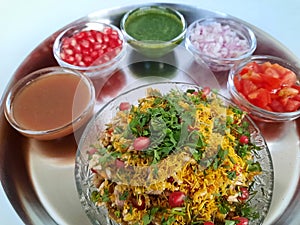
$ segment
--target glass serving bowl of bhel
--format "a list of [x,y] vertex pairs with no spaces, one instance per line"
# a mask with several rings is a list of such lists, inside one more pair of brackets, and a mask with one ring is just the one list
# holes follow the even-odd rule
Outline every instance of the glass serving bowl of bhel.
[[230,70],[227,86],[230,94],[234,102],[244,110],[248,112],[251,117],[259,121],[272,122],[283,122],[297,119],[300,115],[300,84],[299,80],[300,76],[300,68],[286,60],[275,56],[267,55],[253,55],[253,56],[237,65]]
[[[208,87],[202,88],[193,84],[178,82],[160,82],[140,86],[118,96],[106,104],[95,116],[86,127],[79,144],[76,156],[75,169],[76,185],[82,205],[92,224],[104,225],[113,224],[206,224],[226,224],[230,223],[235,224],[241,220],[246,220],[255,225],[261,224],[266,216],[272,199],[273,185],[274,176],[271,156],[267,146],[259,130],[249,117],[236,107],[232,102],[212,91]],[[242,213],[245,208],[249,214]]]

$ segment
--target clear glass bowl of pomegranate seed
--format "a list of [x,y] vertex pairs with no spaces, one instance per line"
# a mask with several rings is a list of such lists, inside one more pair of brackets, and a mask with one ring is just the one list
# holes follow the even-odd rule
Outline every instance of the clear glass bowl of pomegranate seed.
[[55,58],[60,66],[77,70],[91,77],[103,77],[112,74],[118,67],[126,53],[126,43],[124,40],[123,35],[119,28],[111,24],[93,21],[81,21],[66,27],[56,38],[53,45],[53,53]]

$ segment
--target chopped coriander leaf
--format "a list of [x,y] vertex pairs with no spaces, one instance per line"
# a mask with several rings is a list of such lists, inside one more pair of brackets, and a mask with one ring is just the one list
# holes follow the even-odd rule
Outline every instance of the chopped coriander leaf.
[[129,192],[128,191],[124,191],[119,197],[119,200],[124,201],[122,200],[126,200],[129,194]]
[[237,175],[236,176],[236,171],[228,171],[227,173],[227,177],[231,180],[235,179]]
[[262,170],[261,166],[259,162],[256,162],[248,161],[248,164],[247,171],[252,172],[261,172]]
[[98,191],[94,191],[92,192],[90,197],[92,202],[96,203],[97,202],[101,199],[100,193]]

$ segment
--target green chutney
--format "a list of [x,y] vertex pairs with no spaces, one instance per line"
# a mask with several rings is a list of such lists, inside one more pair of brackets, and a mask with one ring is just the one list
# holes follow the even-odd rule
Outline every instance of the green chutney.
[[144,10],[135,12],[130,15],[127,19],[125,23],[125,30],[129,35],[137,40],[142,41],[169,41],[175,38],[182,33],[184,27],[180,18],[173,14],[167,11],[153,8],[153,9]]

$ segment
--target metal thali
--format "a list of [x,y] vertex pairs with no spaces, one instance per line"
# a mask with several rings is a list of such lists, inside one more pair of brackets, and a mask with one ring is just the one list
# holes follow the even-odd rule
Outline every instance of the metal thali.
[[[2,98],[0,116],[0,175],[3,187],[12,205],[25,224],[59,224],[86,225],[90,223],[81,206],[76,190],[74,175],[74,163],[77,144],[81,134],[81,130],[60,140],[42,142],[27,138],[21,135],[11,127],[5,119],[3,111],[5,92]],[[98,100],[96,110],[103,104],[123,91],[139,84],[154,81],[165,80],[193,82],[201,86],[208,85],[215,88],[220,88],[222,93],[226,95],[227,72],[212,73],[206,66],[195,63],[182,44],[170,54],[157,61],[151,61],[142,57],[130,49],[120,70],[108,79],[95,79],[94,83],[96,87]],[[300,120],[277,124],[257,122],[268,144],[273,160],[275,177],[273,198],[269,214],[264,224],[298,224],[300,219],[298,212],[300,208],[300,192],[296,191],[300,188],[299,172],[300,168],[299,146],[300,132]],[[18,68],[7,87],[6,92],[10,89],[14,83],[27,74],[41,68],[57,65],[52,53],[52,45],[60,29],[37,46]],[[265,54],[277,56],[287,59],[292,63],[297,63],[298,59],[281,44],[264,32],[254,26],[243,21],[239,21],[251,27],[255,33],[258,41],[258,45],[255,54]],[[202,17],[215,16],[230,17],[229,15],[205,10],[186,5],[172,4],[159,4],[177,9],[183,14],[189,24],[193,21]],[[124,7],[98,11],[89,15],[83,19],[97,20],[118,25],[123,14],[138,5]]]

